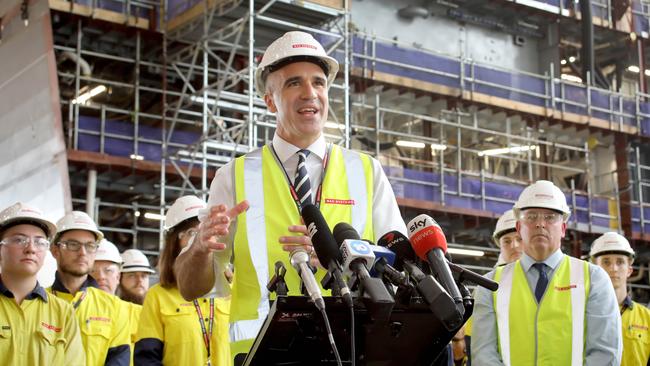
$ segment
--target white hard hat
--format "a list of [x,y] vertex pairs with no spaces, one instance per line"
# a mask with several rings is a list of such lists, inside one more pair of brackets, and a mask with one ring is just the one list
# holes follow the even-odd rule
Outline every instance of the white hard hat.
[[[266,93],[266,77],[265,72],[272,72],[274,66],[280,67],[292,62],[313,60],[317,60],[321,62],[328,79],[327,85],[330,87],[335,78],[339,68],[339,64],[335,59],[327,55],[323,47],[311,34],[299,31],[291,31],[286,33],[281,37],[276,40],[267,48],[257,69],[255,77],[256,81],[258,95],[263,98]],[[271,69],[265,70],[270,67]]]
[[120,265],[123,261],[118,249],[113,243],[105,239],[102,239],[99,244],[96,254],[95,261],[108,261],[113,262]]
[[103,233],[98,230],[97,226],[93,220],[84,212],[80,211],[72,211],[64,216],[56,222],[57,236],[60,236],[63,232],[71,230],[84,230],[92,232],[95,236],[97,241],[101,241],[104,237]]
[[164,230],[168,231],[184,221],[197,216],[198,219],[199,211],[206,208],[206,203],[198,197],[191,195],[184,196],[177,199],[168,210],[165,217]]
[[0,229],[9,226],[10,224],[31,223],[35,224],[43,229],[47,237],[50,238],[56,233],[56,227],[54,223],[46,219],[40,209],[20,202],[6,208],[0,212]]
[[492,236],[494,241],[498,247],[500,247],[499,238],[507,233],[507,232],[516,230],[516,218],[512,209],[503,213],[496,223],[496,226]]
[[546,180],[539,180],[523,190],[513,208],[515,217],[519,217],[521,210],[529,208],[544,208],[560,212],[563,214],[565,223],[567,221],[570,215],[570,211],[566,202],[566,198],[563,192],[555,185],[551,182]]
[[631,247],[628,240],[621,235],[615,232],[606,232],[593,242],[589,253],[590,257],[594,258],[600,255],[617,253],[627,255],[634,259],[635,253]]
[[139,250],[135,249],[129,249],[122,253],[121,255],[123,262],[121,273],[132,272],[143,272],[154,273],[156,272],[152,269],[148,260],[144,253]]

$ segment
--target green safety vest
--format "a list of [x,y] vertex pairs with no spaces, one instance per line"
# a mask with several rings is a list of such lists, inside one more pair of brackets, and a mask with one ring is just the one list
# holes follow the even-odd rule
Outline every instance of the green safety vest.
[[497,324],[498,346],[499,352],[505,365],[548,366],[563,365],[582,366],[584,358],[584,353],[586,302],[590,288],[588,262],[565,255],[549,282],[548,286],[539,304],[537,302],[519,260],[502,267],[497,268],[494,279],[499,283],[499,289],[493,296]]
[[[274,294],[270,294],[266,287],[277,261],[289,263],[289,254],[283,250],[278,237],[288,235],[288,226],[302,223],[295,201],[292,197],[285,173],[275,158],[269,145],[235,159],[234,180],[236,203],[246,199],[250,205],[249,209],[238,217],[234,241],[234,272],[231,303],[230,328],[231,356],[248,352],[269,310],[269,300],[274,298]],[[366,239],[374,241],[372,221],[373,197],[373,165],[370,156],[332,145],[327,158],[327,166],[322,187],[320,209],[330,229],[339,222],[348,222]],[[300,295],[300,278],[296,271],[288,270],[284,276],[290,295]],[[320,268],[316,275],[318,281],[326,272]]]

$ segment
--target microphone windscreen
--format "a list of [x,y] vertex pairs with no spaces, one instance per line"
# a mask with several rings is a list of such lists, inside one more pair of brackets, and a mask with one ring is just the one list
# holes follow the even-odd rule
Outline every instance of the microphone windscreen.
[[336,242],[339,246],[347,239],[359,240],[361,239],[356,229],[349,224],[344,222],[340,222],[334,226],[333,233],[334,239],[335,237]]
[[318,208],[312,204],[310,204],[303,207],[301,213],[309,234],[311,238],[314,249],[321,264],[325,267],[327,267],[331,261],[339,261],[340,253],[338,246],[327,223]]
[[377,245],[390,249],[396,256],[394,266],[397,270],[402,271],[403,269],[403,260],[415,260],[416,256],[407,237],[400,232],[395,230],[385,234],[377,241]]
[[427,257],[426,254],[431,250],[436,248],[441,249],[443,253],[447,253],[447,242],[445,236],[437,222],[427,215],[422,214],[410,221],[407,226],[409,231],[409,238],[414,251],[421,258],[426,261]]

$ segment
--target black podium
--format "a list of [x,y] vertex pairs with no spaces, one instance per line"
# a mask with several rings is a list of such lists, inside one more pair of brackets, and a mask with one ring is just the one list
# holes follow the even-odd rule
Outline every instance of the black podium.
[[[447,331],[436,318],[427,305],[414,298],[408,306],[396,303],[388,321],[378,322],[373,320],[361,299],[355,300],[355,341],[356,365],[377,366],[431,365],[462,325],[452,331]],[[296,365],[337,365],[329,342],[322,314],[303,296],[279,296],[271,306],[269,314],[243,363],[234,363],[247,366]],[[326,308],[334,339],[344,365],[350,365],[351,319],[350,309],[338,297],[325,297]],[[464,320],[468,319],[473,309],[473,305],[466,305]],[[241,360],[242,354],[237,359]]]

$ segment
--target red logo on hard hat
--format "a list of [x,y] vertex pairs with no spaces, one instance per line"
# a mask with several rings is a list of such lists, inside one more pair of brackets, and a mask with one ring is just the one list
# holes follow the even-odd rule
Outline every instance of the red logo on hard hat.
[[310,48],[316,50],[317,50],[317,47],[313,45],[302,43],[297,43],[299,44],[294,44],[293,43],[292,48]]
[[538,194],[535,194],[536,199],[537,198],[546,199],[551,199],[554,197],[551,195],[545,194],[541,194],[542,193]]
[[185,209],[186,212],[189,211],[197,209],[201,209],[204,207],[201,205],[196,205]]

